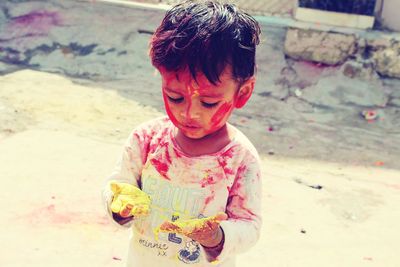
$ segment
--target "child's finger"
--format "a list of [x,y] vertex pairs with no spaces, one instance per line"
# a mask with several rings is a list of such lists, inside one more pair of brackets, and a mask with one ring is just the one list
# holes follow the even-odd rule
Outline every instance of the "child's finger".
[[135,216],[146,215],[149,213],[149,209],[148,205],[135,205],[131,211],[131,215]]
[[121,207],[122,209],[123,204],[122,200],[119,198],[115,198],[112,202],[110,206],[111,211],[114,213],[120,213]]
[[118,182],[112,181],[110,183],[110,188],[114,195],[118,194],[121,190]]
[[215,221],[219,223],[219,222],[224,221],[228,219],[228,215],[224,212],[220,212],[214,217]]
[[131,204],[127,204],[127,205],[124,206],[126,207],[123,207],[119,214],[120,214],[120,216],[125,218],[131,216],[131,211],[133,207]]
[[178,226],[173,223],[174,222],[168,221],[166,221],[162,223],[159,228],[162,232],[177,233],[182,233],[182,229]]

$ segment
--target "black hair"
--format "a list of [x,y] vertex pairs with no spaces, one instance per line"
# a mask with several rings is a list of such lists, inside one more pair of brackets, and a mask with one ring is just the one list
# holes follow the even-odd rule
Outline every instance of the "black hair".
[[164,68],[168,71],[177,71],[187,69],[196,80],[196,73],[202,72],[213,85],[220,81],[220,75],[227,65],[231,65],[233,78],[240,82],[245,81],[254,75],[256,66],[255,59],[256,47],[259,43],[260,27],[257,21],[247,13],[240,11],[234,4],[223,4],[213,1],[186,1],[175,6],[167,12],[161,24],[157,29],[150,42],[150,55],[152,63],[157,69]]

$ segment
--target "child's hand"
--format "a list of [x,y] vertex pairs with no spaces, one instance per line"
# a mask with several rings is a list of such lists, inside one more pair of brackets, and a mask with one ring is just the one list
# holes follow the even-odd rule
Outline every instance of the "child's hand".
[[150,197],[144,192],[138,188],[130,184],[124,183],[120,183],[115,181],[111,181],[110,186],[113,193],[113,200],[110,207],[112,212],[118,214],[122,217],[126,218],[132,216],[143,216],[148,214],[150,210]]
[[229,217],[223,212],[219,212],[216,216],[208,217],[199,219],[179,220],[174,222],[170,221],[166,221],[159,227],[159,231],[166,232],[182,234],[192,239],[197,241],[201,244],[207,247],[213,247],[219,244],[223,237],[222,231],[219,226],[220,222],[225,220]]

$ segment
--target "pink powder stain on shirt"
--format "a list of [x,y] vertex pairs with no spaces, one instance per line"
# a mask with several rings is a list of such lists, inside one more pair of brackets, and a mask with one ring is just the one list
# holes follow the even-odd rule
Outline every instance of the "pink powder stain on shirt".
[[236,207],[232,209],[240,212],[233,213],[228,211],[229,217],[235,219],[240,219],[253,220],[257,215],[250,209],[247,207],[249,206],[248,201],[249,196],[245,195],[245,190],[242,190],[243,184],[246,181],[243,181],[243,177],[248,169],[248,166],[243,163],[239,166],[237,174],[237,178],[230,191],[230,195],[233,197],[230,197],[231,205]]
[[163,177],[168,180],[172,180],[167,176],[168,169],[169,171],[169,166],[168,164],[163,162],[160,160],[154,158],[150,160],[151,163],[155,168],[162,176]]
[[168,180],[172,180],[167,176],[169,169],[172,162],[171,156],[168,149],[169,147],[169,142],[165,140],[167,139],[165,138],[169,133],[169,129],[165,128],[162,133],[158,136],[158,140],[156,140],[151,144],[150,148],[150,152],[152,153],[156,153],[154,158],[150,160],[152,164],[161,175]]
[[241,178],[247,170],[248,169],[246,165],[242,163],[239,167],[238,169],[237,176]]
[[234,175],[235,173],[235,171],[231,168],[228,167],[228,160],[233,158],[234,154],[236,153],[235,148],[236,147],[231,147],[231,148],[224,152],[218,159],[218,161],[220,165],[223,169],[226,175]]
[[185,155],[183,153],[179,151],[175,146],[173,149],[176,157],[179,158],[181,158]]
[[212,175],[206,175],[201,181],[201,187],[203,188],[207,186],[207,185],[211,185],[216,183],[217,182]]
[[211,201],[215,199],[215,192],[211,192],[213,193],[205,199],[205,205],[208,205]]
[[234,175],[235,172],[230,168],[229,169],[226,157],[222,157],[218,158],[218,161],[220,165],[223,169],[225,173],[225,174],[230,175]]
[[241,220],[245,219],[246,220],[253,220],[255,216],[257,215],[253,213],[251,209],[247,208],[246,204],[244,203],[245,201],[246,200],[240,197],[236,197],[236,201],[238,202],[234,210],[238,211],[234,213],[232,211],[228,210],[226,212],[229,217],[229,218]]
[[137,132],[133,133],[135,139],[138,144],[141,151],[140,152],[142,163],[143,164],[145,163],[147,159],[147,155],[149,151],[149,144],[151,140],[152,134],[153,136],[153,132],[152,130],[149,134],[148,131],[148,129],[141,129],[141,132]]

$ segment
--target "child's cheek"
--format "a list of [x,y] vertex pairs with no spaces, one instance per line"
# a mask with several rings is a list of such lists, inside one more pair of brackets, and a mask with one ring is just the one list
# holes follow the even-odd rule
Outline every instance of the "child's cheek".
[[164,91],[163,92],[163,98],[165,106],[166,111],[168,116],[174,125],[177,125],[178,123],[177,119],[176,119],[171,110],[171,108],[168,101],[167,97]]
[[226,102],[217,110],[211,119],[211,123],[212,125],[210,130],[215,130],[220,124],[224,119],[230,112],[232,110],[233,104],[229,102]]

